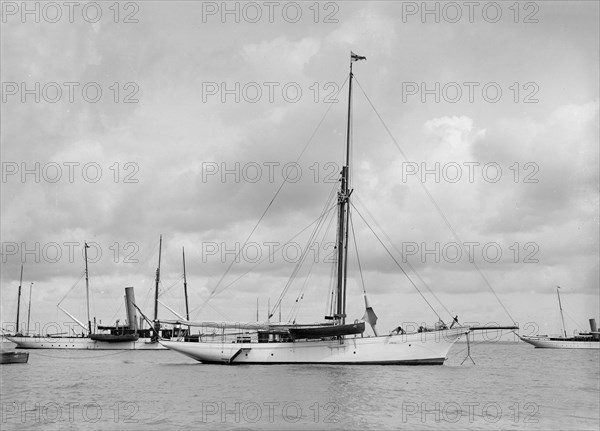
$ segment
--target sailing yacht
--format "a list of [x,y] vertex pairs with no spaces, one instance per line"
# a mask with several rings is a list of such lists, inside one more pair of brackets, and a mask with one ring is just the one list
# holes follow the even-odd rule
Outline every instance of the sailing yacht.
[[[340,187],[337,193],[336,270],[335,300],[334,312],[325,317],[326,323],[304,325],[292,323],[272,323],[192,322],[185,320],[169,322],[212,330],[200,335],[195,341],[173,340],[160,340],[162,344],[170,349],[204,363],[229,364],[299,364],[309,363],[330,364],[443,364],[452,345],[463,336],[468,335],[473,328],[459,324],[457,318],[449,327],[442,322],[431,328],[419,328],[419,332],[407,333],[400,328],[396,331],[385,335],[379,335],[376,326],[377,316],[369,304],[365,293],[365,314],[361,320],[347,322],[346,298],[349,223],[351,206],[350,168],[351,109],[353,73],[352,68],[355,61],[367,59],[351,52],[349,80],[348,107],[345,153],[345,163],[341,170]],[[371,326],[374,336],[365,335],[366,322]]]
[[[166,348],[158,342],[159,338],[169,339],[174,335],[179,336],[179,328],[167,329],[160,326],[157,313],[158,305],[158,289],[160,281],[160,263],[162,243],[161,235],[159,246],[159,263],[156,271],[155,288],[154,321],[151,321],[142,314],[135,302],[134,287],[125,287],[125,302],[127,317],[127,324],[120,326],[118,320],[115,325],[100,325],[90,318],[89,297],[89,277],[87,251],[89,247],[86,242],[84,249],[87,317],[87,324],[82,322],[58,304],[58,308],[66,314],[84,330],[80,334],[64,335],[60,334],[56,335],[46,334],[24,335],[19,332],[18,325],[19,318],[17,313],[17,330],[15,335],[5,335],[6,339],[15,343],[17,348],[30,349],[72,349],[95,350],[166,350]],[[150,328],[142,329],[142,321],[138,316],[138,312],[143,315],[141,317],[149,323]]]
[[596,321],[594,318],[589,319],[590,328],[590,332],[579,332],[570,337],[567,336],[564,320],[563,310],[560,297],[559,286],[557,286],[557,295],[562,324],[562,335],[552,337],[547,335],[527,336],[519,336],[521,340],[532,345],[537,348],[572,349],[600,349],[600,332],[598,332]]

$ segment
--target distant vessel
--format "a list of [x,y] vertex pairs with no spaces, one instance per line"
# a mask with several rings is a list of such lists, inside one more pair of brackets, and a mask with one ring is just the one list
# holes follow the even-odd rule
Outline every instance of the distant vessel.
[[[114,326],[96,325],[95,320],[93,325],[89,312],[89,284],[87,250],[89,246],[85,243],[84,253],[85,261],[86,297],[88,320],[86,325],[62,308],[59,302],[58,307],[86,331],[79,334],[74,334],[70,336],[59,334],[54,335],[50,334],[26,335],[21,334],[18,329],[18,318],[16,335],[5,335],[5,338],[17,344],[17,348],[30,349],[74,349],[97,350],[167,350],[158,342],[158,338],[169,339],[174,335],[178,337],[180,329],[176,328],[171,329],[161,328],[157,319],[158,299],[158,290],[160,279],[160,265],[162,241],[161,235],[159,246],[159,261],[156,276],[154,314],[154,322],[149,321],[146,317],[141,315],[150,325],[150,329],[140,329],[141,323],[137,313],[139,309],[135,303],[134,287],[125,287],[125,299],[127,318],[127,325],[119,325],[118,319]],[[19,285],[19,299],[21,287]]]
[[[362,319],[346,324],[346,298],[349,234],[351,230],[350,199],[353,191],[350,187],[352,81],[353,83],[352,62],[366,58],[351,53],[345,150],[345,162],[340,175],[340,186],[337,196],[333,195],[333,204],[325,206],[337,210],[335,281],[330,312],[323,323],[311,324],[256,322],[243,323],[225,322],[192,322],[188,319],[169,323],[200,327],[210,329],[192,341],[160,341],[168,348],[204,363],[231,364],[300,364],[304,363],[349,364],[405,364],[410,365],[433,364],[443,364],[452,345],[464,335],[468,335],[474,328],[458,324],[457,318],[448,327],[441,320],[434,327],[424,328],[407,333],[399,327],[387,335],[379,335],[376,328],[377,316],[370,306],[364,291],[365,313]],[[366,322],[370,324],[375,336],[363,336]],[[269,309],[269,319],[273,314],[273,310]],[[281,305],[279,300],[275,308]]]
[[7,364],[24,363],[28,362],[29,353],[25,352],[7,351],[2,351],[0,355],[0,364]]
[[563,335],[554,337],[546,335],[528,336],[519,336],[521,340],[539,348],[572,349],[600,349],[600,333],[597,328],[596,322],[594,318],[589,319],[590,328],[590,332],[580,332],[569,338],[565,328],[563,312],[559,291],[560,287],[557,285],[557,293],[560,312],[561,316]]

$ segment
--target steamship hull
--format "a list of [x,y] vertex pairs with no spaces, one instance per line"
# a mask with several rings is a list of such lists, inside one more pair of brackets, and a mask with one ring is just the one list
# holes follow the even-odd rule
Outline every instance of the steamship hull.
[[80,350],[166,350],[166,348],[159,343],[148,338],[140,338],[135,341],[125,341],[121,342],[92,340],[88,337],[30,337],[6,336],[6,338],[16,344],[16,348],[25,349],[47,349]]
[[531,337],[521,336],[521,340],[534,346],[537,348],[568,349],[600,349],[600,342],[597,340],[582,340],[566,339],[546,337]]

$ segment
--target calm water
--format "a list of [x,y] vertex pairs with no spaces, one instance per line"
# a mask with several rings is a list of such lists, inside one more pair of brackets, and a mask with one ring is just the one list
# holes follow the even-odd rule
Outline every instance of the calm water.
[[544,429],[598,429],[600,422],[600,351],[570,350],[541,350],[522,343],[480,343],[473,347],[472,356],[477,366],[468,360],[461,366],[466,354],[466,344],[458,344],[453,347],[446,365],[425,367],[389,366],[231,366],[203,365],[171,351],[130,351],[108,352],[32,350],[27,365],[2,365],[1,372],[2,429],[143,429],[148,430],[195,429]]

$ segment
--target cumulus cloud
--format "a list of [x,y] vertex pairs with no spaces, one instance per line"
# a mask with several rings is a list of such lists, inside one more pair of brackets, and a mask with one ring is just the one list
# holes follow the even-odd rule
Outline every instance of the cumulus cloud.
[[[549,14],[535,27],[479,23],[428,25],[418,19],[402,22],[399,4],[343,2],[330,23],[305,8],[302,22],[224,23],[216,16],[203,23],[200,4],[166,8],[159,3],[144,4],[139,24],[89,23],[22,25],[18,20],[2,26],[3,83],[96,82],[103,90],[103,99],[94,104],[84,100],[35,103],[12,95],[2,106],[2,321],[12,320],[20,264],[41,293],[34,314],[39,322],[56,318],[52,307],[80,277],[83,269],[82,243],[89,240],[102,249],[102,258],[90,264],[98,314],[107,320],[119,315],[123,286],[133,285],[150,307],[159,233],[164,234],[163,279],[164,301],[176,308],[181,301],[181,246],[187,249],[191,303],[202,304],[237,253],[226,253],[243,243],[267,207],[268,211],[250,240],[260,244],[288,240],[318,217],[337,181],[344,154],[348,50],[367,56],[367,61],[355,63],[352,188],[357,211],[353,216],[364,279],[384,324],[395,325],[394,313],[417,318],[430,312],[357,213],[361,213],[403,265],[402,251],[419,276],[403,266],[429,298],[425,282],[453,312],[506,318],[468,259],[452,262],[453,241],[476,243],[473,257],[514,314],[545,320],[543,312],[529,316],[529,309],[555,284],[566,284],[581,293],[578,304],[597,302],[598,270],[598,47],[596,14],[568,10],[577,16],[578,25],[564,24],[561,13]],[[260,265],[204,307],[201,318],[252,319],[257,296],[264,303],[279,296],[296,263],[280,255]],[[323,249],[309,279],[305,268],[284,300],[284,318],[302,289],[306,292],[302,311],[308,320],[321,319],[331,284],[330,249]],[[474,101],[405,97],[402,83],[473,82],[496,82],[503,88],[503,99],[491,104],[476,93]],[[353,313],[361,315],[361,284],[353,251],[350,290],[360,300],[349,303]],[[527,81],[538,85],[537,103],[527,104],[509,88],[517,81],[521,90]],[[296,163],[302,174],[272,201],[290,163]],[[224,287],[253,267],[248,261],[233,265]],[[287,100],[281,89],[291,83],[302,90],[297,100]],[[503,257],[494,263],[484,248],[490,253],[499,247]],[[447,220],[447,224],[421,186],[421,181]],[[335,228],[319,240],[324,243],[335,238]],[[207,257],[207,243],[221,248]],[[56,164],[62,169],[62,178],[54,182]],[[121,103],[125,94],[134,96],[135,103]],[[54,262],[55,245],[63,256]],[[103,175],[97,179],[93,176],[96,165]],[[407,158],[399,152],[388,130]],[[296,241],[304,245],[306,233]]]

